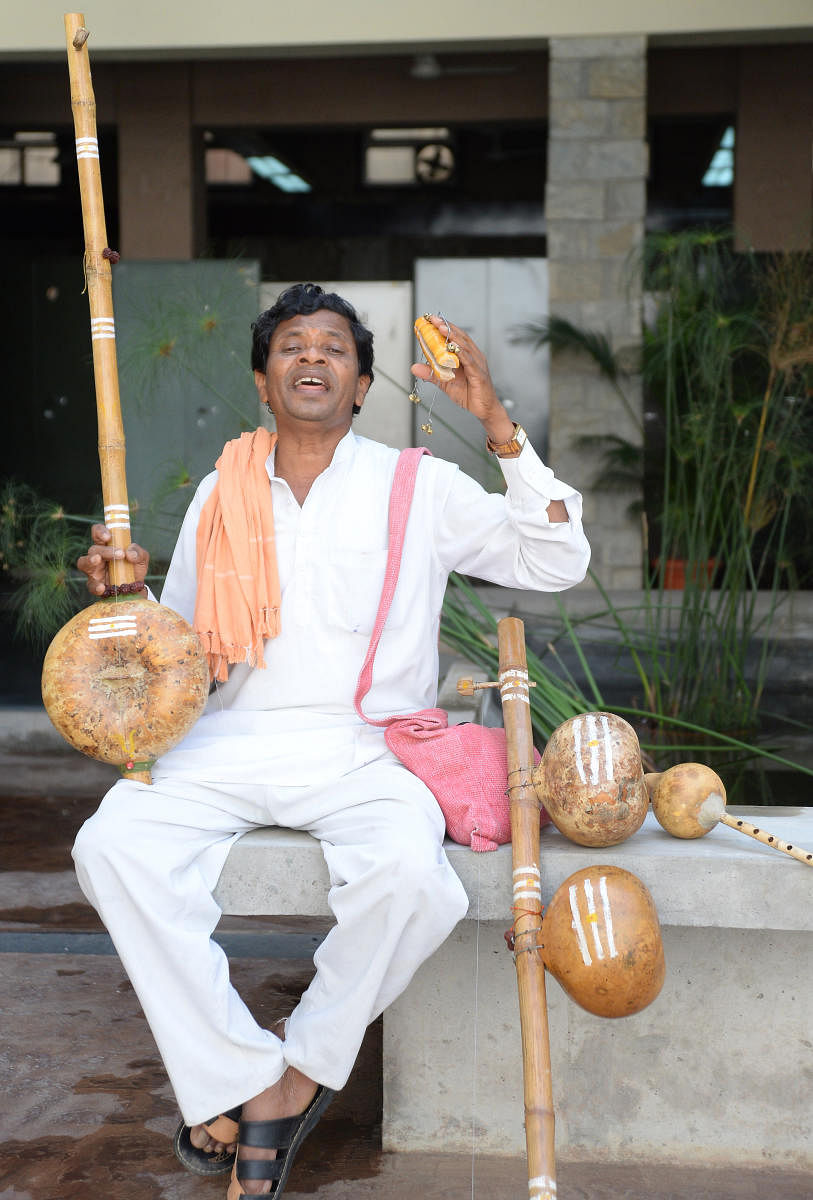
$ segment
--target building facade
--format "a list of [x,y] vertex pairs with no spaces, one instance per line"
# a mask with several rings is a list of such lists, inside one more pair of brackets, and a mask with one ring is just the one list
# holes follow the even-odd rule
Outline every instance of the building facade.
[[[641,284],[631,265],[647,229],[678,229],[697,224],[732,225],[741,245],[761,252],[810,248],[813,217],[810,150],[813,118],[813,14],[809,0],[671,3],[485,3],[414,4],[405,9],[363,0],[340,6],[314,0],[303,19],[293,8],[236,0],[231,7],[106,3],[87,11],[110,237],[127,262],[244,257],[259,261],[262,279],[411,280],[420,258],[546,258],[550,312],[609,334],[615,347],[634,350],[641,337]],[[44,277],[41,265],[80,250],[81,226],[71,158],[73,149],[61,6],[47,0],[6,18],[0,54],[0,235],[12,285],[35,294]],[[642,532],[627,514],[629,498],[588,487],[592,468],[575,439],[609,429],[634,441],[639,425],[583,363],[557,355],[551,365],[546,452],[560,474],[587,490],[586,517],[604,584],[632,588],[640,583]],[[28,393],[10,452],[34,441],[42,398]],[[19,333],[20,365],[15,387],[26,393],[39,352],[35,335]],[[20,294],[11,287],[5,301],[6,328],[14,328]],[[628,399],[640,411],[640,391],[632,380]],[[50,451],[38,470],[53,471]]]

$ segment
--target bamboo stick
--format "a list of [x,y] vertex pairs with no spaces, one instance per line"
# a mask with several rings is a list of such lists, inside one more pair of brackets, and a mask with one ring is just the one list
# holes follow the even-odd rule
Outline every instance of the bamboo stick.
[[788,843],[765,830],[741,818],[736,817],[727,812],[723,812],[719,818],[720,822],[749,836],[772,848],[779,850],[808,865],[813,865],[813,852],[804,849],[794,844]]
[[542,914],[540,868],[540,804],[532,782],[533,746],[523,621],[507,617],[498,623],[499,655],[499,680],[507,742],[508,782],[512,836],[514,939],[522,1043],[526,1144],[530,1200],[556,1200],[554,1116],[545,979],[545,968],[539,949]]
[[[127,780],[150,784],[152,763],[189,731],[206,705],[209,683],[208,663],[199,637],[178,613],[145,597],[132,564],[123,558],[110,560],[107,594],[76,614],[54,637],[43,661],[42,697],[51,722],[72,746],[91,757],[118,765]],[[107,246],[96,130],[95,106],[87,50],[88,33],[81,13],[64,15],[86,250],[84,261],[89,301],[105,525],[111,530],[112,549],[124,551],[132,543],[125,473],[125,444],[118,383],[112,295],[111,259],[118,257]]]
[[[125,443],[119,391],[112,292],[112,275],[105,220],[96,123],[96,109],[87,46],[88,34],[82,13],[66,13],[64,17],[81,202],[85,242],[84,268],[89,302],[98,427],[98,440],[105,522],[111,532],[111,545],[117,549],[125,549],[132,543],[125,470]],[[115,587],[134,582],[134,568],[125,558],[110,563],[110,580]]]

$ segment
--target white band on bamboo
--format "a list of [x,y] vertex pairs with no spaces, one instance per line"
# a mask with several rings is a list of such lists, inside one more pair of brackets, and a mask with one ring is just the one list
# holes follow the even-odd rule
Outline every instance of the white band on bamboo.
[[95,618],[88,621],[88,635],[91,640],[95,640],[135,636],[137,632],[136,620],[133,616],[128,617],[108,618]]
[[528,674],[526,670],[511,668],[500,673],[499,680],[499,687],[501,698],[504,703],[509,700],[519,700],[529,705],[529,689]]
[[519,890],[518,886],[515,885],[513,892],[513,900],[516,901],[521,899],[534,900],[541,903],[541,888],[538,887],[531,890]]
[[115,339],[115,326],[113,317],[97,317],[91,319],[91,332],[92,340],[105,339]]
[[85,137],[76,138],[76,145],[77,159],[99,159],[98,141],[96,137],[87,136]]
[[557,1185],[555,1179],[545,1176],[540,1176],[529,1179],[529,1200],[555,1200],[557,1193]]
[[110,529],[130,529],[130,524],[129,517],[130,511],[128,505],[116,504],[113,504],[104,506],[104,515],[106,527]]
[[532,899],[541,902],[541,878],[539,869],[534,866],[530,866],[514,869],[513,874],[514,879],[513,886],[513,899]]

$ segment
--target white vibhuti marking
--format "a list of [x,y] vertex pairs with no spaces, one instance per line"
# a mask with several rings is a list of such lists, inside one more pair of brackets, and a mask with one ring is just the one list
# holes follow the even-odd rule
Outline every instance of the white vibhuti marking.
[[592,965],[592,960],[585,935],[578,903],[577,885],[570,885],[569,892],[569,897],[572,916],[572,927],[576,934],[577,940],[584,964],[588,966]]
[[587,781],[585,776],[581,750],[582,736],[582,719],[580,716],[574,723],[573,729],[574,749],[574,757],[577,770],[582,783],[586,785]]
[[115,339],[115,326],[113,317],[97,317],[91,319],[91,332],[92,340],[109,339]]
[[587,717],[587,727],[589,740],[588,744],[590,748],[590,781],[593,786],[597,785],[600,779],[598,745],[598,732],[596,726],[595,718],[592,714]]
[[77,159],[99,159],[98,141],[96,137],[87,136],[76,138],[76,147]]
[[611,781],[614,779],[614,766],[612,754],[612,741],[608,718],[602,714],[601,721],[604,733],[605,767],[607,779]]
[[601,942],[593,891],[591,882],[588,877],[584,882],[584,889],[588,918],[588,923],[591,927],[596,957],[600,960],[604,958],[604,951]]
[[137,632],[137,627],[135,618],[131,616],[123,616],[108,618],[92,618],[88,624],[88,635],[90,639],[95,640],[120,637],[134,636]]
[[529,1200],[555,1200],[557,1193],[557,1187],[556,1180],[547,1176],[537,1176],[529,1179]]
[[604,923],[608,946],[608,953],[611,958],[617,957],[618,953],[615,945],[612,913],[608,891],[606,877],[601,876],[599,880],[599,890],[602,900],[602,904],[604,916]]

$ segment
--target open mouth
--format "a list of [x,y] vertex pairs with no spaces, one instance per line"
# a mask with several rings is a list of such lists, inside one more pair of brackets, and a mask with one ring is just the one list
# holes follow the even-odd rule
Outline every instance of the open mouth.
[[328,390],[328,385],[325,380],[317,376],[312,376],[308,375],[299,377],[294,380],[294,386],[295,390],[303,392],[322,392]]

